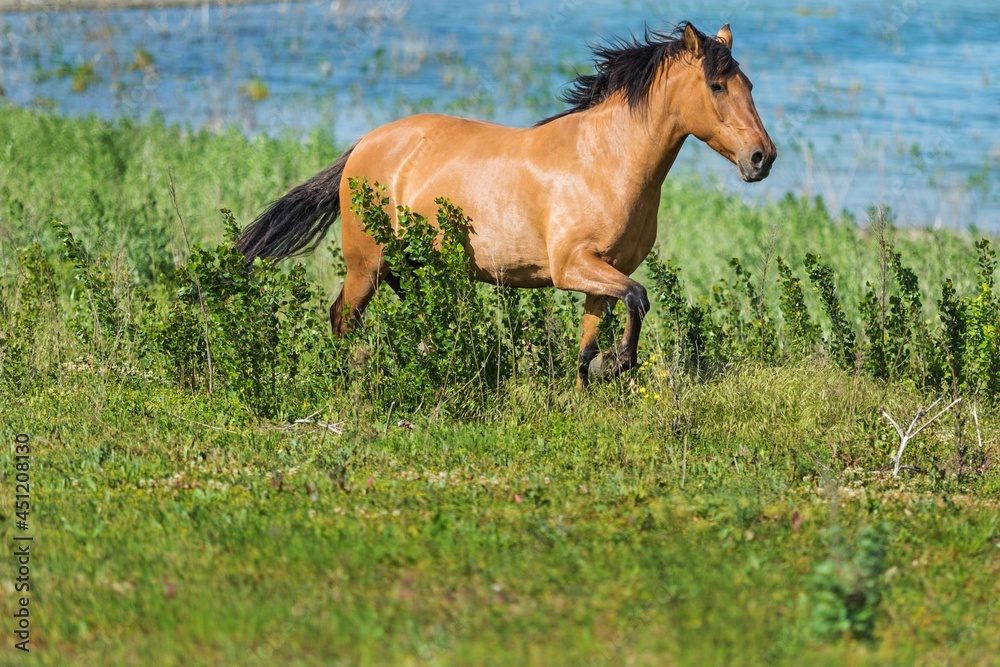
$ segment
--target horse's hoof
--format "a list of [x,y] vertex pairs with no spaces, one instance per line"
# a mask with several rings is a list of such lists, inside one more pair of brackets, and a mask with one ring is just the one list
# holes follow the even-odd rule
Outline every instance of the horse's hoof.
[[590,382],[599,381],[597,382],[608,380],[614,377],[614,372],[615,360],[613,357],[609,359],[604,354],[596,356],[590,363],[588,371]]

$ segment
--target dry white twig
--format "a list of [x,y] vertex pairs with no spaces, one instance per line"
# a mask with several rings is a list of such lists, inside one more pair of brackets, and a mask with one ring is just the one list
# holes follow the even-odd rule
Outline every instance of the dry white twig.
[[388,429],[393,410],[395,405],[395,400],[390,405],[385,426],[383,430],[384,433],[388,433]]
[[345,426],[348,422],[338,422],[335,424],[328,424],[325,422],[319,422],[314,419],[297,419],[292,423],[297,424],[312,424],[333,432],[339,435],[343,434]]
[[976,429],[978,446],[981,451],[983,447],[981,431],[978,417],[977,408],[977,404],[975,404],[971,411]]
[[936,401],[927,408],[920,408],[908,428],[904,431],[900,425],[891,417],[883,407],[881,413],[893,426],[901,439],[901,443],[896,455],[893,460],[894,465],[893,476],[898,477],[901,464],[901,459],[908,442],[918,435],[919,433],[962,400],[958,398],[917,428],[917,423],[929,412],[940,403],[942,399]]
[[346,422],[340,422],[333,424],[317,421],[314,417],[318,412],[306,418],[295,420],[292,425],[305,424],[313,425],[328,430],[338,435],[344,434],[343,433]]

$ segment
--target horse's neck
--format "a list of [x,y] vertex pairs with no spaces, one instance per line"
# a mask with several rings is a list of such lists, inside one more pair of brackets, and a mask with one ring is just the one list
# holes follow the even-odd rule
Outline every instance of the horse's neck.
[[580,132],[604,154],[602,168],[609,173],[627,174],[632,186],[641,190],[652,189],[659,191],[668,172],[673,165],[688,134],[681,125],[678,117],[670,111],[670,107],[660,100],[651,99],[647,109],[631,109],[621,100],[609,100],[595,108],[582,113]]

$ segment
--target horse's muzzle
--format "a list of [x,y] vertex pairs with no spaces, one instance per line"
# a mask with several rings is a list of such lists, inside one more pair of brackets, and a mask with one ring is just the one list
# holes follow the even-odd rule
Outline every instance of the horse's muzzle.
[[772,166],[777,156],[777,151],[773,144],[769,144],[768,146],[760,147],[752,151],[746,157],[739,160],[738,164],[741,176],[745,181],[751,183],[761,181],[769,175]]

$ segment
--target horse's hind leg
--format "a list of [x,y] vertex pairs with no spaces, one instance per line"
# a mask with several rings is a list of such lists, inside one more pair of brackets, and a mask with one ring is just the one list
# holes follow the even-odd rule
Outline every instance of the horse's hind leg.
[[582,324],[582,333],[578,358],[578,370],[577,387],[582,390],[588,386],[590,381],[590,364],[598,354],[598,337],[603,308],[605,301],[602,297],[587,295],[584,306],[584,312]]
[[384,272],[378,269],[368,271],[349,268],[341,292],[330,309],[330,316],[333,335],[343,335],[348,332],[352,324],[358,321],[377,290]]

